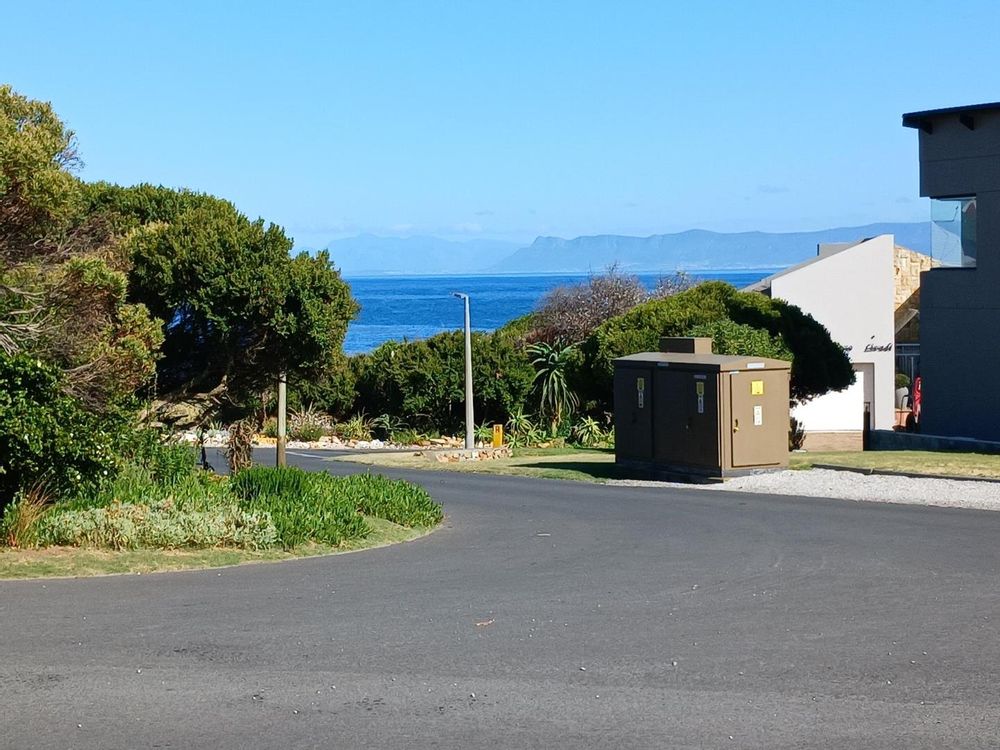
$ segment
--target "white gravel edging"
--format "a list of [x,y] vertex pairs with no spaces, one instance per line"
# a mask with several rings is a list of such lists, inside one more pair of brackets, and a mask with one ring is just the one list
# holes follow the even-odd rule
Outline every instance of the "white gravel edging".
[[938,478],[917,478],[901,476],[866,475],[855,472],[824,469],[809,469],[762,473],[728,479],[724,483],[701,485],[631,480],[611,480],[610,484],[623,484],[635,486],[679,487],[696,489],[843,499],[865,502],[908,504],[1000,511],[1000,482],[975,482]]

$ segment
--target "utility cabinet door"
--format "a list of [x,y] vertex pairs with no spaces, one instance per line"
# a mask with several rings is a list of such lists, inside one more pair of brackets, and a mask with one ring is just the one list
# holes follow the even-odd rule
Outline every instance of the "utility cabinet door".
[[662,368],[657,371],[655,423],[656,430],[655,457],[658,462],[710,468],[719,465],[718,378],[713,374],[705,374]]
[[694,466],[711,468],[720,466],[720,437],[718,375],[714,373],[692,374],[687,386],[686,400],[688,408],[687,428],[689,440],[689,452],[688,463]]
[[788,449],[789,412],[787,373],[779,371],[749,371],[730,374],[731,401],[732,467],[747,467],[777,465],[786,461]]
[[640,368],[617,368],[615,372],[614,385],[615,450],[617,458],[626,459],[651,460],[653,455],[652,416],[652,370]]

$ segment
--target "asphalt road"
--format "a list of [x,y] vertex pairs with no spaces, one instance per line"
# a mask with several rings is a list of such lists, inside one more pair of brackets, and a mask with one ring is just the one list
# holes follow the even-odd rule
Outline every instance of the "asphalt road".
[[[410,474],[445,504],[445,527],[416,542],[348,555],[220,570],[79,580],[0,582],[0,747],[11,748],[679,748],[986,748],[1000,745],[1000,595],[1000,513],[692,491],[675,491],[443,473]],[[292,456],[307,468],[326,468],[316,459]]]

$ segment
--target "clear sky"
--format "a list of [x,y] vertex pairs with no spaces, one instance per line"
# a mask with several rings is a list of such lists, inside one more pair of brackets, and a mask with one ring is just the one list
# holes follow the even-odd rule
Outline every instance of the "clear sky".
[[916,134],[899,123],[905,111],[1000,100],[1000,68],[996,44],[999,2],[672,2],[364,1],[352,2],[33,2],[5,3],[0,15],[0,80],[31,97],[50,101],[78,135],[86,179],[131,183],[145,181],[206,191],[231,199],[245,212],[281,224],[305,247],[360,232],[530,239],[538,234],[655,233],[688,229],[792,231],[874,222],[927,220],[927,204],[918,198]]

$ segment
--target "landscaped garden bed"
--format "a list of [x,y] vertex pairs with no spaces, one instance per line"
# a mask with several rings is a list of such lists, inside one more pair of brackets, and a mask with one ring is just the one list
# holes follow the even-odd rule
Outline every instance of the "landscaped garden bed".
[[75,575],[90,572],[137,572],[203,565],[226,564],[257,559],[275,559],[353,549],[416,537],[438,524],[443,516],[441,508],[420,486],[371,474],[338,477],[291,468],[252,467],[227,478],[196,468],[194,452],[186,445],[161,445],[125,466],[112,480],[67,496],[52,498],[42,484],[20,493],[4,510],[0,526],[0,576],[35,574]]

